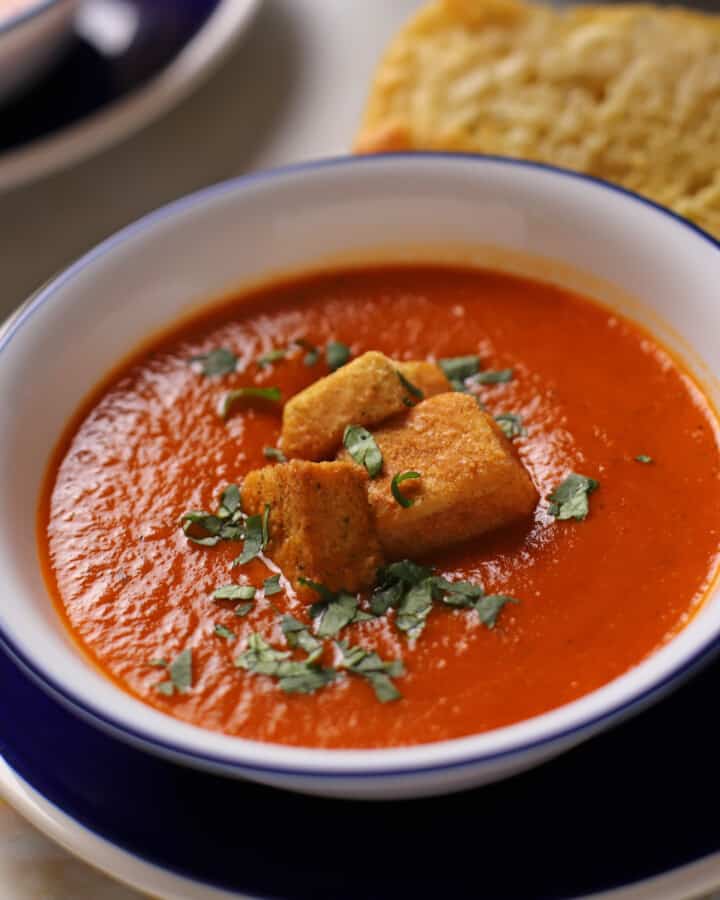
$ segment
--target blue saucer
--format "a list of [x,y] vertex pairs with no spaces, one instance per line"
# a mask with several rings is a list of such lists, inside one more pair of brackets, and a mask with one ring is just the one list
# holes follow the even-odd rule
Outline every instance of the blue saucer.
[[538,769],[502,783],[449,797],[387,803],[319,800],[205,774],[165,762],[112,740],[58,706],[0,651],[0,676],[4,711],[0,726],[0,752],[7,763],[40,794],[97,835],[156,865],[199,882],[261,897],[308,900],[396,900],[400,897],[427,898],[562,898],[623,886],[699,859],[720,849],[720,781],[717,777],[717,745],[712,737],[720,683],[720,663],[715,663],[655,708]]

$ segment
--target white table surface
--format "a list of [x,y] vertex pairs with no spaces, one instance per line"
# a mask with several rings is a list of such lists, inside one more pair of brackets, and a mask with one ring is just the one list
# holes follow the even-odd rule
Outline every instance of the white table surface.
[[[265,0],[258,17],[240,45],[218,73],[183,104],[135,136],[92,160],[0,196],[0,319],[6,316],[39,285],[103,238],[147,212],[197,188],[255,169],[348,152],[363,106],[369,79],[379,53],[398,25],[419,5],[418,0]],[[106,878],[49,842],[0,801],[0,896],[5,900],[136,900],[141,895]]]

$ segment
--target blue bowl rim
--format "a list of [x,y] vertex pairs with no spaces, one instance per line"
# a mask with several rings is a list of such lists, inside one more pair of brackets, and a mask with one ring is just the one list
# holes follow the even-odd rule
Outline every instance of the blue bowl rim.
[[27,9],[22,10],[6,19],[0,19],[0,36],[8,32],[17,27],[24,25],[25,23],[49,10],[47,9],[66,1],[64,0],[34,0]]
[[[351,779],[411,777],[426,773],[449,771],[513,757],[541,747],[568,741],[600,726],[628,715],[684,680],[715,650],[720,650],[720,634],[711,636],[686,660],[652,685],[624,702],[602,713],[589,716],[579,723],[518,746],[490,753],[470,753],[467,758],[429,765],[418,764],[410,768],[390,767],[386,770],[341,769],[336,771],[323,771],[295,766],[271,766],[239,761],[211,753],[200,753],[160,740],[152,734],[132,728],[93,706],[62,686],[16,646],[0,625],[0,643],[21,668],[54,697],[87,720],[94,721],[106,730],[131,739],[134,744],[144,745],[167,757],[195,760],[196,764],[264,774],[319,779]],[[97,260],[143,231],[188,209],[247,185],[270,181],[277,177],[322,169],[368,165],[381,162],[425,159],[460,160],[539,170],[575,180],[588,182],[646,206],[671,219],[720,251],[720,241],[695,224],[656,202],[623,187],[593,176],[544,163],[494,155],[430,151],[376,154],[365,156],[339,156],[293,164],[239,176],[198,190],[145,215],[102,241],[42,287],[29,300],[28,305],[15,316],[0,340],[0,354],[24,325],[51,299],[55,291]],[[295,748],[308,751],[313,748]]]

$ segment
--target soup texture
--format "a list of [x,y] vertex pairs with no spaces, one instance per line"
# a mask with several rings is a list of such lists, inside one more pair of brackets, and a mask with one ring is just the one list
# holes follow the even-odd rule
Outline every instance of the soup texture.
[[[240,737],[287,744],[332,748],[380,748],[425,743],[477,733],[528,718],[578,698],[625,672],[670,639],[690,619],[715,575],[720,531],[720,477],[717,422],[706,398],[682,366],[645,331],[592,301],[546,284],[485,270],[410,266],[352,269],[315,274],[234,298],[160,338],[130,359],[98,388],[71,423],[50,468],[39,517],[39,542],[49,588],[68,627],[86,654],[116,684],[148,704],[190,723]],[[416,638],[399,629],[397,610],[374,616],[364,595],[359,608],[367,613],[326,641],[315,637],[307,597],[284,579],[262,587],[279,570],[264,554],[233,566],[244,545],[236,540],[192,542],[194,524],[180,518],[190,510],[217,511],[221,492],[256,468],[285,465],[275,452],[281,429],[280,403],[248,396],[219,416],[218,405],[229,390],[245,387],[279,388],[284,402],[328,373],[345,345],[353,358],[374,349],[396,360],[434,360],[477,355],[483,370],[506,374],[454,385],[472,391],[492,416],[504,416],[516,452],[541,497],[532,517],[416,560],[450,581],[482,584],[486,596],[513,597],[483,621],[480,607],[434,601]],[[274,652],[301,661],[319,645],[316,662],[334,675],[313,693],[295,693],[280,686]],[[598,482],[579,502],[589,502],[589,515],[563,520],[547,498],[572,471]],[[344,664],[340,641],[403,663],[384,670],[385,684]],[[288,614],[306,629],[293,639],[281,625]],[[397,487],[409,498],[414,489],[410,478]],[[221,347],[232,353],[224,358],[206,354]],[[213,594],[232,583],[227,599]],[[270,668],[256,664],[264,651]]]

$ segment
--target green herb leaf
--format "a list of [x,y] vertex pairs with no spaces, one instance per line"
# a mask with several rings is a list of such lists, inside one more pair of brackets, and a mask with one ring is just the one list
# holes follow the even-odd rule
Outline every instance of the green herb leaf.
[[218,348],[206,354],[195,356],[190,361],[202,363],[201,373],[208,376],[216,376],[228,374],[235,372],[237,367],[238,357],[230,350],[226,348]]
[[525,435],[526,431],[523,425],[521,416],[511,413],[504,413],[495,416],[495,420],[502,430],[507,438],[511,440],[517,437]]
[[321,637],[332,637],[336,635],[345,627],[353,621],[359,604],[358,597],[345,592],[339,592],[329,604],[323,614],[319,625],[316,630],[316,634]]
[[[396,370],[397,375],[402,385],[408,393],[418,401],[424,400],[424,392],[407,379],[400,370]],[[410,405],[414,405],[411,400]]]
[[432,575],[432,571],[430,568],[420,565],[410,560],[406,559],[395,562],[383,567],[378,570],[377,578],[379,585],[388,585],[394,582],[399,582],[409,586],[414,586]]
[[266,352],[257,357],[256,362],[261,368],[263,368],[271,364],[284,359],[287,355],[287,349],[278,348]]
[[269,535],[268,525],[269,519],[270,505],[266,504],[263,514],[250,516],[246,519],[245,534],[245,541],[242,553],[234,560],[233,565],[244,565],[257,557],[268,543]]
[[290,651],[279,651],[267,644],[259,634],[253,632],[248,639],[248,649],[235,659],[236,666],[257,674],[269,675],[279,679],[279,686],[287,693],[311,693],[333,681],[336,676],[335,669],[322,668],[309,659],[302,662],[296,662],[289,659]]
[[451,582],[441,576],[433,576],[433,594],[447,605],[462,608],[474,607],[477,600],[483,596],[484,590],[482,585],[464,581]]
[[253,607],[253,603],[241,603],[236,606],[234,610],[234,614],[239,617],[244,617],[251,611]]
[[478,600],[475,607],[479,615],[480,621],[489,629],[494,629],[498,616],[505,605],[509,603],[516,604],[520,601],[508,595],[496,594],[494,595],[487,595]]
[[227,419],[235,405],[241,401],[249,401],[247,402],[259,401],[263,403],[269,402],[275,404],[280,403],[282,398],[279,388],[275,387],[244,387],[226,392],[221,399],[220,403],[219,412],[221,418]]
[[644,464],[650,464],[654,462],[653,458],[650,456],[645,454],[641,454],[634,457],[635,461]]
[[304,365],[309,367],[313,366],[318,362],[320,353],[319,349],[305,339],[296,339],[293,343],[297,346],[302,348],[308,351],[303,359]]
[[273,447],[267,447],[267,446],[263,448],[263,452],[264,456],[268,459],[273,460],[279,463],[286,463],[287,459],[284,454],[280,449]]
[[448,379],[453,385],[454,389],[460,391],[464,391],[465,387],[464,383],[466,379],[476,375],[480,370],[480,361],[478,355],[469,355],[457,357],[441,359],[437,362]]
[[427,617],[432,608],[433,594],[433,580],[429,578],[413,586],[405,593],[397,607],[397,615],[395,621],[396,627],[407,634],[412,639],[417,638],[424,628]]
[[270,504],[265,504],[264,510],[262,516],[261,528],[262,536],[262,547],[265,548],[269,542],[270,537],[269,532],[269,520],[271,507]]
[[155,685],[156,690],[161,693],[167,696],[173,696],[175,689],[175,687],[172,681],[165,681]]
[[267,597],[281,592],[283,589],[280,583],[280,574],[275,574],[264,580],[263,587],[264,595]]
[[250,585],[246,585],[228,584],[216,589],[213,595],[213,600],[250,600],[254,599],[256,592],[256,588]]
[[346,364],[349,360],[351,355],[350,348],[346,345],[340,342],[332,341],[326,345],[326,358],[327,364],[331,371],[335,371]]
[[219,518],[225,519],[230,518],[234,522],[238,521],[242,513],[241,504],[241,493],[238,484],[229,484],[222,492],[220,496],[220,505],[217,514]]
[[414,506],[415,500],[407,497],[400,492],[399,485],[406,480],[417,479],[421,478],[420,473],[413,471],[408,471],[396,474],[392,479],[391,486],[391,492],[396,501],[404,508],[409,508]]
[[168,667],[168,671],[170,679],[176,690],[180,693],[188,692],[192,685],[192,652],[191,648],[187,648],[175,657]]
[[220,533],[224,523],[218,516],[201,510],[191,510],[183,515],[180,520],[183,531],[188,540],[199,545],[208,547],[217,545],[222,539]]
[[374,478],[381,472],[383,464],[382,454],[371,433],[361,426],[357,425],[348,425],[345,429],[343,437],[343,443],[353,460],[360,465],[364,466],[368,472],[370,478]]
[[315,654],[322,649],[323,645],[321,641],[314,637],[305,625],[297,619],[290,615],[284,615],[281,621],[281,629],[289,645],[293,648],[299,648],[311,655]]
[[236,666],[258,674],[277,675],[279,666],[284,661],[288,660],[291,655],[290,651],[278,651],[266,642],[259,633],[251,633],[248,638],[248,646],[246,651],[238,656],[235,661]]
[[169,665],[165,658],[154,658],[147,664],[152,667],[165,668]]
[[214,634],[217,636],[227,640],[235,640],[237,636],[235,633],[221,624],[216,624],[214,627]]
[[589,504],[588,500],[589,494],[598,488],[599,482],[594,479],[572,472],[549,496],[550,503],[549,510],[550,514],[560,520],[567,520],[573,518],[581,522],[587,517],[589,510]]
[[313,590],[320,595],[321,600],[310,607],[310,614],[312,618],[322,617],[318,627],[314,630],[319,637],[332,637],[354,620],[358,609],[359,600],[357,596],[344,591],[334,592],[323,585],[300,577],[299,583]]
[[511,381],[514,373],[512,369],[508,368],[500,370],[488,370],[479,372],[471,377],[470,382],[475,385],[485,385],[503,383]]
[[374,689],[377,699],[383,703],[401,699],[402,695],[391,681],[391,677],[401,677],[405,672],[404,667],[401,660],[383,661],[375,651],[367,650],[359,646],[353,646],[343,640],[336,644],[342,655],[340,667],[345,669],[354,674],[365,678]]

